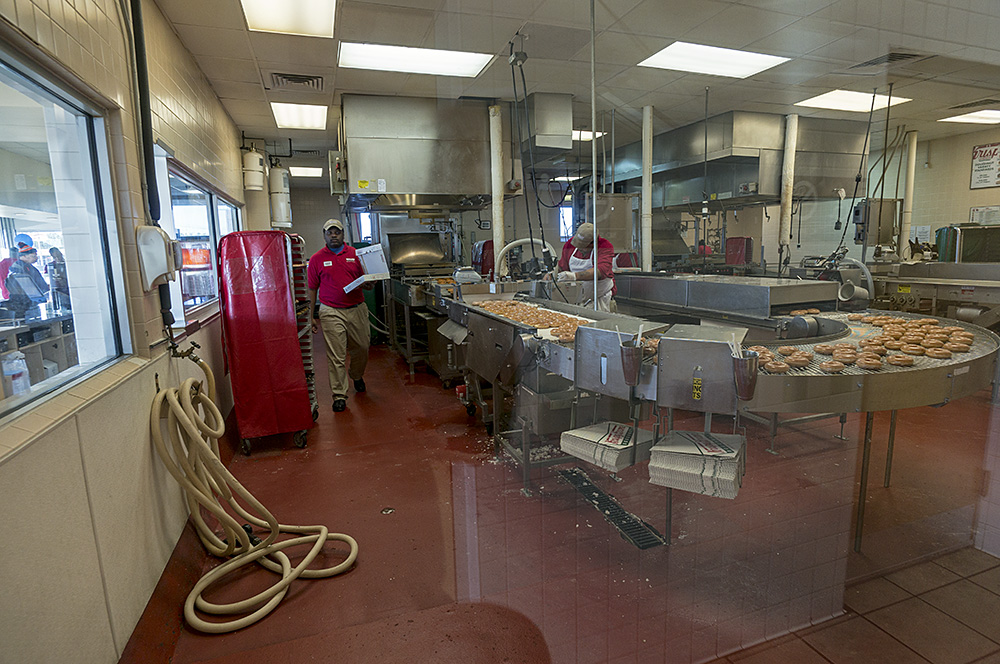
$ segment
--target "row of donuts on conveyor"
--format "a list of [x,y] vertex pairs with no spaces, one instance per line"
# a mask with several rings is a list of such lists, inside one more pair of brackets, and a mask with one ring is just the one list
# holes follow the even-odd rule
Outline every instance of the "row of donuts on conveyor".
[[[915,357],[924,356],[937,360],[950,359],[954,353],[968,353],[974,341],[974,334],[959,326],[940,326],[938,319],[926,318],[913,320],[889,316],[879,316],[855,313],[847,315],[849,321],[882,328],[879,335],[861,340],[857,345],[846,342],[831,344],[816,344],[812,349],[814,353],[831,357],[819,363],[818,368],[825,373],[841,373],[849,364],[868,371],[877,371],[883,368],[883,362],[896,366],[913,366]],[[813,361],[814,354],[792,346],[780,346],[775,353],[763,346],[751,346],[747,349],[757,352],[759,365],[766,373],[783,374],[794,368],[806,367]]]
[[482,308],[490,312],[520,323],[539,329],[550,329],[553,336],[561,342],[570,342],[574,340],[577,327],[587,324],[586,320],[534,306],[529,305],[511,300],[488,300],[477,304]]

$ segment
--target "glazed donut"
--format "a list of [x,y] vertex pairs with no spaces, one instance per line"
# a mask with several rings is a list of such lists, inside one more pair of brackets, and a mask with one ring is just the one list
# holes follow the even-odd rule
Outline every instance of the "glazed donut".
[[943,345],[943,348],[948,350],[952,352],[965,353],[970,351],[970,345],[962,343],[954,342],[948,342]]
[[882,345],[886,339],[883,339],[881,334],[880,336],[861,340],[858,345],[862,348],[875,345]]
[[905,324],[910,321],[904,318],[898,317],[889,317],[889,323],[898,324]]
[[790,366],[786,362],[780,361],[771,361],[764,364],[764,369],[771,373],[785,373],[789,371]]
[[768,348],[759,345],[748,346],[747,350],[759,353],[770,352]]
[[923,335],[918,335],[908,334],[903,336],[898,340],[905,344],[918,345],[924,340]]
[[821,313],[821,310],[817,308],[810,308],[805,310],[805,314],[813,315]]
[[939,325],[939,320],[932,318],[926,318],[916,321],[923,325],[931,326],[935,326]]
[[856,345],[851,343],[841,342],[843,343],[838,343],[833,345],[834,350],[838,349],[851,350],[853,351],[857,349]]
[[865,318],[864,314],[857,313],[853,313],[847,315],[848,321],[861,321]]
[[896,340],[888,341],[884,343],[885,349],[894,350],[899,350],[905,345],[902,341]]
[[810,361],[814,358],[813,353],[802,350],[798,350],[789,357],[804,357]]
[[887,354],[887,350],[885,346],[881,345],[875,345],[866,347],[866,352],[878,356],[883,356]]
[[792,367],[801,368],[807,366],[810,362],[810,358],[803,355],[794,354],[785,358],[785,363]]
[[894,354],[886,357],[886,361],[890,364],[897,366],[912,366],[914,363],[914,358],[908,355]]
[[826,373],[839,373],[845,369],[845,365],[839,361],[834,360],[828,361],[821,362],[819,366],[820,370]]
[[792,354],[796,351],[796,348],[792,346],[782,346],[777,349],[777,353],[784,356],[788,356]]
[[941,331],[946,332],[950,334],[956,332],[966,332],[965,328],[957,326],[947,326],[945,327],[940,327]]
[[925,354],[925,350],[922,346],[914,344],[904,344],[900,350],[904,353],[908,355],[914,355],[919,356]]
[[930,331],[925,336],[926,339],[931,339],[948,340],[951,336],[947,333],[945,333],[938,331]]
[[901,330],[887,330],[883,329],[883,335],[897,340],[904,336],[905,332]]
[[834,353],[832,357],[834,361],[842,362],[845,365],[850,365],[855,363],[859,358],[858,354],[850,353]]
[[870,324],[874,321],[876,317],[874,316],[863,316],[862,315],[861,322]]
[[920,345],[928,349],[938,349],[943,348],[944,342],[938,339],[930,338],[926,338],[920,342]]
[[834,351],[834,346],[827,344],[818,344],[813,347],[814,352],[819,354],[826,355],[831,355]]
[[862,357],[857,360],[856,365],[860,368],[868,370],[877,370],[882,368],[882,363],[878,358]]
[[926,351],[926,356],[935,359],[950,359],[952,355],[951,351],[943,348],[928,348]]
[[809,311],[805,310],[791,310],[788,315],[793,316],[798,316],[807,315]]
[[966,332],[957,332],[950,334],[950,340],[964,343],[960,340],[966,340],[970,343],[976,338],[973,334]]

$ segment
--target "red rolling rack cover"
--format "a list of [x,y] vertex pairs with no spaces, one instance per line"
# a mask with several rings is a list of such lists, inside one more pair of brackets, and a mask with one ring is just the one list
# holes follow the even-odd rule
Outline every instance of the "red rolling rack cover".
[[223,346],[232,384],[236,418],[241,438],[251,438],[309,429],[312,425],[310,400],[300,351],[290,276],[287,235],[280,231],[240,231],[222,237],[218,253]]

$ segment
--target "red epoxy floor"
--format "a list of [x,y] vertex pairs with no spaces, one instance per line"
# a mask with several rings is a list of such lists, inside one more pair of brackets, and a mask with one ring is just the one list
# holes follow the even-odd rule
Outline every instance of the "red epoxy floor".
[[[321,416],[304,450],[283,439],[257,443],[251,457],[235,456],[229,468],[283,523],[323,524],[356,537],[361,548],[356,568],[337,578],[296,581],[280,607],[258,624],[230,635],[202,635],[181,624],[181,605],[191,585],[211,565],[190,528],[186,530],[121,662],[478,662],[704,662],[726,654],[730,660],[761,655],[763,639],[802,630],[843,613],[845,580],[867,579],[969,544],[980,487],[989,405],[985,393],[939,408],[901,412],[890,489],[882,488],[888,413],[877,418],[862,555],[850,552],[863,416],[851,415],[843,442],[835,419],[780,430],[777,456],[768,454],[765,428],[749,424],[747,474],[738,499],[732,501],[674,492],[671,546],[641,551],[621,538],[602,516],[548,468],[535,472],[532,496],[522,493],[519,468],[493,459],[492,444],[482,428],[433,375],[418,372],[412,379],[403,360],[385,347],[373,347],[367,377],[368,393],[350,397],[347,412],[332,414],[327,386],[320,385]],[[644,464],[613,477],[581,462],[592,480],[632,512],[662,531],[666,517],[665,490],[648,484]],[[234,599],[273,580],[266,571],[249,568],[210,598]],[[678,428],[700,429],[700,415],[678,413]],[[795,649],[779,638],[774,648]],[[794,648],[811,643],[797,635]],[[835,657],[815,661],[866,661]],[[756,661],[785,661],[772,654]]]

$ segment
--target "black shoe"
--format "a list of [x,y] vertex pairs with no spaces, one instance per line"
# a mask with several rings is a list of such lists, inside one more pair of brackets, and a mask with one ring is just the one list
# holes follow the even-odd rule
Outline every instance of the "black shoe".
[[360,378],[353,381],[354,387],[357,393],[362,393],[366,391],[366,386],[365,382],[363,378]]
[[333,403],[332,410],[335,412],[343,412],[346,408],[346,399],[336,399]]

